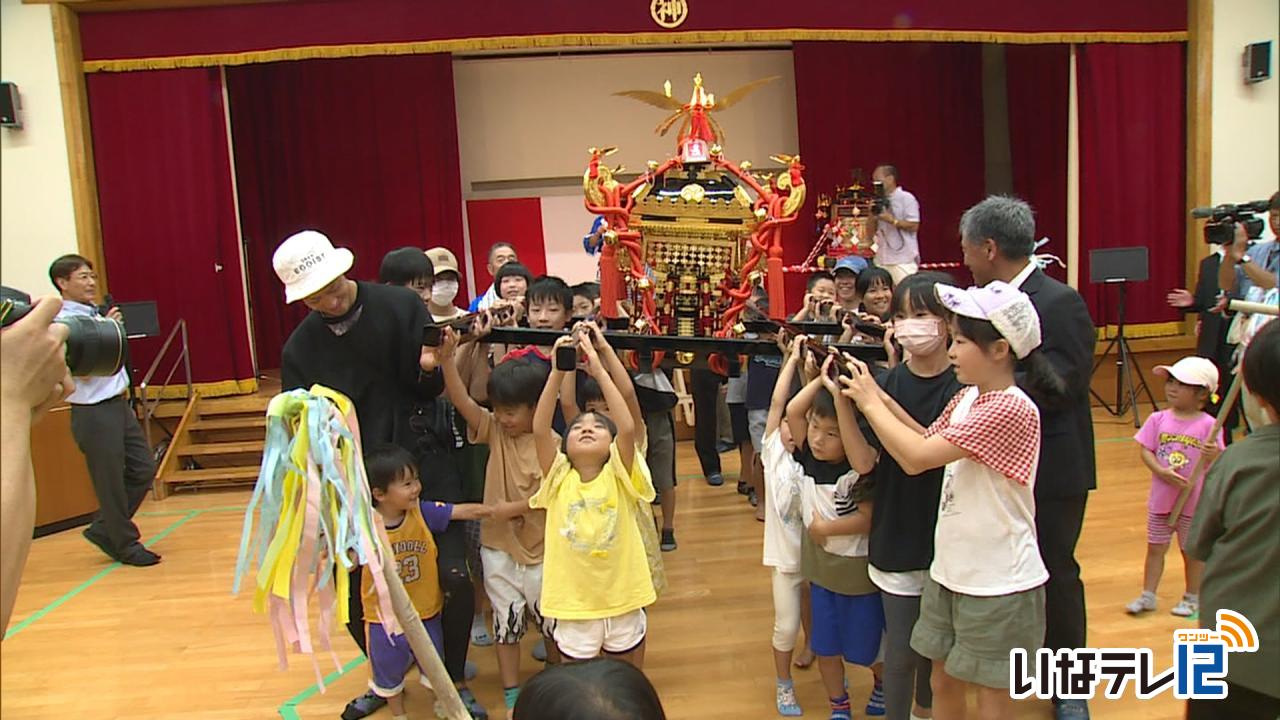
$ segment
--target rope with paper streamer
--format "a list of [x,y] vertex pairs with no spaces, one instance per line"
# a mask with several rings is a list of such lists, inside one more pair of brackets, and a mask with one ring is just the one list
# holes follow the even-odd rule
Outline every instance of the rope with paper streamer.
[[[267,614],[271,621],[281,669],[287,668],[287,648],[310,656],[319,688],[325,689],[315,651],[327,652],[340,669],[329,635],[335,619],[344,624],[349,621],[349,594],[360,590],[350,586],[349,571],[359,564],[371,575],[387,633],[401,633],[382,568],[387,559],[373,519],[373,504],[363,465],[358,422],[352,402],[342,394],[316,384],[309,390],[294,390],[277,395],[268,406],[265,447],[257,484],[247,507],[234,576],[233,593],[238,593],[252,561],[258,567],[253,576],[255,612]],[[310,629],[310,608],[313,597],[319,614],[314,637]]]

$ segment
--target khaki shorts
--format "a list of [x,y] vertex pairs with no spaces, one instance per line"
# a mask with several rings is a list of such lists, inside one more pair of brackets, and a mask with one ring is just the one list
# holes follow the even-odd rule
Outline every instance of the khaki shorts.
[[944,662],[947,674],[957,679],[991,688],[1009,688],[1010,650],[1023,647],[1031,657],[1042,645],[1045,629],[1044,586],[1008,595],[984,597],[954,593],[928,577],[923,594],[919,617],[913,629],[910,644],[917,653],[936,662]]

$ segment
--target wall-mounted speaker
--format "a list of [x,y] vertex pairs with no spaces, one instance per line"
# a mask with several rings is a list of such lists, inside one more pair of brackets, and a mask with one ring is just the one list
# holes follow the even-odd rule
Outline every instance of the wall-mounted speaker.
[[21,128],[22,124],[20,116],[21,105],[17,86],[10,82],[0,82],[0,127]]
[[1245,49],[1243,61],[1246,83],[1254,83],[1266,80],[1271,77],[1271,41],[1248,44]]

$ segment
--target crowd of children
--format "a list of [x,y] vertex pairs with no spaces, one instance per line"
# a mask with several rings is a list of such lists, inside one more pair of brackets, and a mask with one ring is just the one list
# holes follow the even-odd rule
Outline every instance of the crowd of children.
[[[742,455],[739,487],[763,522],[763,563],[771,569],[776,712],[785,717],[802,715],[791,671],[816,660],[833,720],[853,717],[845,663],[867,667],[872,688],[862,712],[896,719],[964,717],[968,689],[975,688],[981,717],[1010,717],[1009,651],[1019,647],[1033,654],[1044,642],[1046,567],[1037,546],[1034,489],[1041,444],[1040,404],[1063,392],[1062,382],[1042,354],[1040,319],[1027,294],[1004,281],[960,290],[945,273],[919,272],[896,284],[887,272],[842,261],[834,273],[812,276],[795,322],[847,319],[882,325],[887,362],[870,364],[822,347],[836,338],[779,337],[780,357],[752,357],[727,391],[734,442]],[[536,656],[552,665],[581,663],[583,676],[635,681],[618,663],[587,662],[603,656],[643,665],[649,607],[666,585],[660,550],[674,550],[674,388],[661,370],[629,371],[591,318],[599,311],[599,286],[531,276],[512,254],[496,266],[486,308],[463,327],[445,327],[429,361],[441,369],[446,401],[418,411],[419,452],[437,472],[418,476],[422,460],[395,446],[374,446],[365,459],[376,505],[387,526],[401,576],[472,717],[489,716],[467,687],[466,646],[494,643],[508,717],[570,717],[553,688],[581,683],[573,674],[547,673],[538,680],[537,701],[520,690],[520,642],[531,625],[545,640]],[[1133,615],[1153,610],[1165,554],[1176,531],[1186,567],[1186,592],[1171,612],[1186,617],[1198,612],[1203,560],[1227,566],[1206,535],[1238,526],[1217,487],[1213,519],[1195,512],[1223,442],[1205,408],[1217,401],[1218,371],[1210,361],[1188,357],[1156,371],[1166,377],[1167,409],[1152,414],[1135,437],[1153,480],[1148,505],[1148,549],[1142,596],[1126,607]],[[380,280],[416,289],[435,322],[457,321],[458,262],[446,248],[388,254]],[[414,661],[405,643],[382,632],[375,602],[363,604],[372,691],[402,718],[404,677]],[[568,331],[546,346],[505,347],[486,341],[493,326],[518,323],[540,330]],[[1255,372],[1263,402],[1275,407],[1273,376]],[[631,700],[645,702],[653,687],[644,680]],[[754,297],[751,312],[767,312],[767,297]],[[1274,353],[1278,324],[1261,342]],[[858,333],[851,322],[841,342]]]

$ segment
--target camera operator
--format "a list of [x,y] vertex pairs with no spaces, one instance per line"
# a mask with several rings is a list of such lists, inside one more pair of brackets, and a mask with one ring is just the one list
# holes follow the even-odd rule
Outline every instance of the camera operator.
[[[1276,302],[1275,290],[1280,284],[1280,241],[1276,239],[1250,244],[1242,223],[1236,223],[1235,239],[1226,249],[1219,275],[1219,281],[1226,298],[1236,298],[1254,302]],[[1256,428],[1267,423],[1252,395],[1245,390],[1241,395],[1241,405],[1251,427]],[[1280,192],[1275,192],[1268,201],[1268,220],[1273,234],[1280,238]],[[1228,338],[1239,341],[1241,354],[1247,342],[1245,326],[1250,320],[1248,315],[1238,314],[1233,324]]]
[[[147,566],[158,564],[160,556],[142,545],[138,528],[132,519],[153,483],[156,468],[152,452],[125,394],[131,383],[127,369],[122,368],[116,374],[106,377],[81,377],[76,379],[76,389],[67,399],[71,406],[71,431],[84,456],[100,509],[83,535],[106,555],[126,565]],[[118,307],[101,308],[94,303],[97,298],[97,277],[90,260],[70,253],[55,260],[49,268],[50,279],[62,296],[63,306],[57,317],[82,316],[120,321],[122,317]]]
[[870,222],[870,230],[874,231],[877,246],[875,258],[876,264],[890,272],[895,285],[907,276],[917,271],[919,262],[918,231],[920,224],[920,207],[916,197],[901,187],[898,169],[892,165],[881,165],[873,171],[873,180],[884,184],[886,206]]
[[0,332],[0,433],[0,452],[3,456],[0,472],[0,596],[0,632],[7,628],[34,529],[36,490],[31,458],[30,438],[31,426],[51,407],[65,398],[75,387],[65,364],[65,342],[68,333],[67,326],[51,322],[63,305],[55,296],[42,299],[25,317]]

